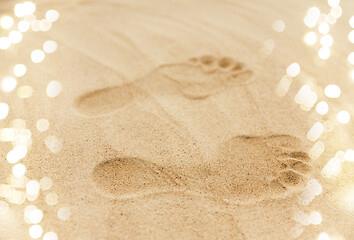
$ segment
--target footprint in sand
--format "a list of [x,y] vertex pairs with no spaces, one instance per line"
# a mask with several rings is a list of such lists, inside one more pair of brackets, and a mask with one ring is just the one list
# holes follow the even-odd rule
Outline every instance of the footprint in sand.
[[298,138],[287,135],[275,135],[267,137],[255,136],[236,136],[224,142],[220,147],[218,158],[207,167],[208,177],[204,178],[202,184],[206,191],[210,192],[232,202],[241,203],[253,202],[268,199],[279,198],[283,198],[293,193],[300,191],[306,182],[307,176],[311,171],[311,167],[309,164],[310,158],[303,150],[301,142]]
[[137,158],[124,157],[120,158],[115,158],[99,163],[94,169],[92,174],[93,180],[98,188],[104,195],[108,195],[112,197],[124,198],[128,198],[157,193],[168,192],[180,188],[184,188],[185,184],[182,178],[175,173],[168,169],[153,163]]
[[[254,74],[244,63],[230,57],[223,57],[219,58],[209,55],[205,55],[200,57],[191,59],[183,63],[176,63],[163,65],[159,67],[149,75],[132,83],[95,90],[84,94],[80,96],[75,100],[74,105],[77,111],[85,115],[92,116],[107,114],[121,108],[123,108],[137,100],[154,93],[165,94],[175,87],[184,97],[191,99],[204,99],[211,95],[231,87],[243,85],[251,81]],[[159,85],[159,81],[165,82],[165,84]],[[141,90],[143,85],[148,89]]]
[[77,111],[85,115],[92,116],[101,115],[106,114],[118,109],[123,108],[131,104],[140,97],[144,95],[140,89],[136,87],[131,84],[124,84],[124,85],[105,88],[86,93],[80,96],[75,100],[74,105]]
[[230,57],[223,57],[219,58],[209,55],[205,55],[197,58],[191,58],[188,62],[163,65],[159,70],[169,79],[177,83],[178,89],[184,97],[191,99],[204,99],[211,95],[231,87],[243,85],[251,81],[254,75],[254,72],[246,66],[246,64]]

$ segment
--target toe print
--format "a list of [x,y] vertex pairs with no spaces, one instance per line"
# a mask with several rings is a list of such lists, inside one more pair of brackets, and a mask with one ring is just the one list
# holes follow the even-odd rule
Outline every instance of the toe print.
[[244,63],[240,62],[233,58],[227,57],[218,58],[211,55],[204,55],[197,58],[191,58],[189,62],[165,65],[158,69],[168,78],[177,83],[179,91],[183,94],[184,97],[191,99],[203,99],[210,96],[231,86],[239,86],[248,83],[252,78],[254,74],[252,70],[246,67]]
[[160,192],[170,191],[179,187],[182,187],[184,184],[180,177],[176,174],[165,168],[153,163],[151,163],[142,159],[126,157],[124,158],[113,158],[100,163],[94,168],[92,175],[93,180],[97,187],[103,194],[116,198],[129,198],[141,195],[154,194],[157,188],[159,193]]
[[[284,197],[301,189],[308,175],[311,171],[311,167],[308,163],[308,156],[301,148],[301,141],[291,136],[283,135],[268,136],[270,137],[252,136],[238,136],[228,140],[221,145],[220,149],[220,153],[216,162],[212,168],[212,174],[206,179],[207,191],[222,196],[224,199],[241,203],[246,202],[250,202],[273,198]],[[218,182],[217,186],[214,182]]]

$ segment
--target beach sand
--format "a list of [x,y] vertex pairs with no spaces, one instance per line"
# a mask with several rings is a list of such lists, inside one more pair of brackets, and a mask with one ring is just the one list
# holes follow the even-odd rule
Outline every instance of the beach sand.
[[[342,90],[341,98],[332,102],[334,112],[343,108],[353,111],[352,91],[353,86],[348,79],[347,52],[353,47],[347,39],[348,28],[347,20],[337,23],[333,31],[335,42],[333,54],[329,60],[320,62],[315,49],[304,45],[303,35],[308,31],[302,21],[307,9],[315,4],[326,10],[328,4],[309,1],[240,1],[160,0],[142,1],[107,0],[55,1],[36,1],[38,16],[44,15],[45,11],[52,8],[60,11],[60,20],[47,32],[28,32],[20,44],[1,54],[0,72],[3,76],[17,62],[29,66],[26,75],[19,81],[19,85],[31,85],[34,91],[30,98],[20,99],[14,94],[1,94],[1,101],[10,104],[9,116],[0,123],[2,128],[10,125],[12,119],[24,119],[32,135],[32,143],[25,158],[20,161],[27,167],[26,178],[31,179],[52,178],[53,184],[50,190],[41,192],[35,201],[11,206],[8,214],[0,217],[0,239],[31,239],[28,234],[29,225],[23,221],[23,207],[33,203],[45,213],[41,225],[45,231],[55,231],[60,239],[80,240],[137,239],[216,239],[255,240],[316,239],[321,232],[327,232],[333,239],[350,240],[354,237],[354,213],[340,206],[336,192],[353,183],[354,165],[345,162],[340,179],[326,179],[321,176],[322,167],[340,149],[350,149],[353,144],[353,121],[321,137],[327,148],[319,159],[310,159],[308,152],[314,144],[305,137],[313,124],[323,118],[314,111],[303,111],[293,99],[303,84],[312,81],[321,89],[330,84],[338,84]],[[294,62],[301,64],[301,72],[284,97],[277,96],[275,90],[287,67]],[[33,49],[40,48],[45,40],[55,40],[59,45],[58,50],[39,64],[32,63],[28,57]],[[299,199],[310,179],[317,179],[322,186],[322,193],[309,204],[300,204]],[[322,223],[302,226],[293,219],[297,211],[322,213]],[[6,162],[6,155],[12,148],[11,143],[1,143],[0,181],[5,183],[12,166]],[[50,98],[46,95],[47,83],[52,80],[58,80],[64,88],[58,97]],[[41,118],[49,119],[50,128],[42,133],[36,129],[36,121]],[[71,217],[63,222],[56,216],[60,207],[70,207]],[[343,19],[349,19],[354,2],[342,1]],[[56,206],[47,205],[45,198],[49,192],[55,192],[59,197]],[[286,24],[284,32],[274,32],[271,24],[281,18]],[[264,42],[275,42],[274,50],[264,55]],[[48,150],[48,136],[54,136],[54,148]],[[5,2],[2,11],[12,11],[13,3]]]

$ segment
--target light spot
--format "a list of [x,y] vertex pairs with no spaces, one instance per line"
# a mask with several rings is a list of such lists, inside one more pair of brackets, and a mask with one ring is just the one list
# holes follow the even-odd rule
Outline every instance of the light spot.
[[39,20],[33,20],[31,23],[31,29],[36,32],[40,30],[41,30],[41,21]]
[[16,64],[13,69],[13,72],[16,77],[21,77],[25,75],[27,71],[27,67],[25,65],[21,64]]
[[37,195],[40,189],[40,185],[38,181],[34,180],[29,181],[26,185],[26,192],[30,195]]
[[14,21],[12,17],[8,16],[4,16],[1,18],[0,25],[3,29],[8,29],[12,27],[14,23]]
[[47,130],[48,130],[49,126],[50,125],[48,120],[46,119],[39,119],[36,123],[36,127],[39,131],[43,132]]
[[14,90],[16,88],[17,84],[17,80],[13,77],[7,77],[3,78],[3,79],[1,83],[2,90],[5,92],[10,92]]
[[323,177],[327,178],[331,178],[336,176],[341,172],[342,168],[342,164],[340,160],[341,159],[335,158],[330,159],[327,163],[323,168],[321,173]]
[[19,98],[28,98],[32,96],[33,92],[33,90],[31,86],[22,86],[17,89],[17,94]]
[[58,153],[61,150],[62,146],[62,142],[55,136],[49,135],[51,136],[46,137],[45,142],[46,145],[49,150],[54,153]]
[[318,114],[323,115],[327,114],[329,109],[327,102],[323,101],[322,101],[318,103],[316,107],[316,110]]
[[43,230],[41,226],[39,225],[32,225],[29,229],[29,234],[31,238],[36,239],[40,238],[43,233]]
[[51,29],[52,25],[52,23],[45,19],[44,19],[40,21],[40,30],[43,31],[49,31]]
[[24,176],[24,175],[26,171],[26,167],[22,164],[18,164],[14,165],[14,166],[12,170],[13,175],[18,178]]
[[52,185],[52,181],[50,177],[44,177],[40,180],[39,184],[40,182],[40,188],[43,190],[48,190],[50,189]]
[[273,22],[272,27],[274,31],[279,32],[283,32],[285,28],[285,24],[284,21],[280,20],[277,20]]
[[332,98],[337,98],[341,95],[341,91],[339,87],[339,86],[333,84],[331,85],[327,85],[324,90],[324,93],[327,97]]
[[305,226],[310,224],[309,217],[307,214],[300,210],[299,210],[295,212],[294,212],[293,216],[293,220]]
[[301,68],[300,70],[300,65],[297,63],[293,63],[288,66],[286,71],[288,75],[292,77],[296,77],[300,72]]
[[314,160],[319,158],[322,153],[324,152],[325,148],[325,146],[323,142],[321,141],[319,141],[315,143],[313,147],[309,150],[308,155],[309,153],[310,158]]
[[42,210],[38,209],[35,209],[31,211],[29,215],[29,219],[31,223],[36,224],[40,223],[41,222],[43,218],[43,214]]
[[323,232],[318,236],[318,240],[330,240],[330,238],[327,233]]
[[46,20],[48,20],[50,22],[54,22],[58,20],[59,16],[59,12],[55,10],[48,10],[46,13],[45,18],[46,16]]
[[314,142],[315,141],[320,137],[323,132],[324,128],[322,123],[320,122],[316,122],[312,127],[307,134],[307,137],[309,140]]
[[290,76],[286,75],[285,74],[279,82],[275,90],[276,94],[280,97],[282,97],[286,95],[289,90],[290,87],[292,83],[292,78]]
[[352,43],[354,43],[354,30],[352,30],[348,35],[348,40]]
[[318,54],[319,58],[323,60],[327,60],[330,57],[331,53],[330,49],[327,47],[323,47],[319,49]]
[[353,29],[354,27],[354,16],[351,16],[349,20],[349,24]]
[[56,233],[54,232],[48,232],[43,236],[43,240],[57,240],[58,238]]
[[342,15],[342,8],[339,6],[336,7],[331,9],[331,11],[334,15],[336,18],[340,18]]
[[37,49],[35,50],[33,50],[31,54],[31,58],[32,62],[37,63],[39,63],[43,61],[45,57],[45,53],[41,50]]
[[14,8],[14,12],[17,17],[24,17],[26,13],[25,11],[25,7],[23,3],[20,3],[16,4]]
[[0,201],[0,216],[3,215],[4,215],[8,212],[9,208],[9,207],[8,203],[4,201]]
[[330,12],[332,13],[327,14],[326,18],[326,22],[329,24],[335,24],[337,20],[337,19],[334,13]]
[[315,195],[313,196],[318,196],[322,193],[322,189],[323,190],[321,185],[318,181],[317,179],[311,179],[307,182],[306,187],[306,189],[310,191]]
[[317,36],[315,32],[309,32],[305,34],[304,38],[304,42],[308,45],[314,45],[317,41]]
[[311,224],[317,225],[321,224],[322,220],[322,218],[321,214],[317,211],[312,211],[314,212],[311,212],[309,216],[309,220]]
[[59,219],[64,221],[69,219],[71,215],[71,211],[69,207],[63,207],[58,210],[58,214],[57,214]]
[[304,19],[304,22],[306,26],[311,28],[316,26],[318,20],[320,16],[320,11],[317,7],[313,7],[309,9],[308,8],[307,14]]
[[18,43],[22,40],[22,36],[23,37],[21,32],[14,30],[15,31],[11,31],[9,35],[9,37],[10,41],[14,44]]
[[306,111],[310,110],[313,106],[317,100],[317,94],[313,91],[312,91],[310,86],[306,84],[304,85],[303,85],[296,95],[294,100],[295,100],[296,103],[300,104],[302,109]]
[[322,35],[328,34],[330,29],[329,24],[325,23],[321,23],[318,27],[318,31],[322,34],[324,34]]
[[322,37],[321,36],[320,42],[323,47],[328,47],[332,46],[333,42],[333,37],[330,35],[326,35]]
[[354,150],[350,149],[348,150],[346,150],[344,157],[345,160],[350,162],[354,162]]
[[23,4],[25,15],[30,15],[34,13],[36,9],[36,5],[32,2],[31,1],[27,1],[23,3]]
[[53,98],[54,97],[58,96],[62,90],[62,86],[60,82],[55,80],[50,82],[49,82],[46,89],[46,92],[48,96]]
[[0,103],[0,120],[5,119],[8,115],[9,111],[9,107],[8,104],[4,103]]
[[353,69],[349,71],[349,77],[354,84],[354,69]]
[[56,51],[58,47],[58,45],[55,41],[49,40],[47,41],[45,41],[43,45],[43,49],[46,53],[50,54],[48,53],[52,53]]
[[343,110],[339,112],[338,112],[337,116],[337,120],[341,123],[345,124],[349,122],[350,120],[350,115],[347,111]]
[[46,203],[51,206],[56,205],[58,202],[58,195],[54,192],[50,192],[52,193],[48,193],[45,198]]
[[11,42],[9,38],[7,37],[0,37],[0,49],[4,50],[8,49],[11,45]]
[[353,65],[354,65],[354,52],[351,52],[348,56],[348,62]]
[[28,31],[30,27],[30,23],[26,22],[28,21],[23,21],[23,20],[19,22],[18,25],[18,30],[21,32],[26,32]]
[[334,8],[338,6],[339,6],[340,0],[328,0],[328,5],[333,8]]

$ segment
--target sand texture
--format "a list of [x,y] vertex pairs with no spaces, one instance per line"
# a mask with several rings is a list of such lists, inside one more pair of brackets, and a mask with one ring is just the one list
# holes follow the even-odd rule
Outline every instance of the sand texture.
[[[1,128],[8,127],[15,118],[25,119],[27,128],[32,132],[32,143],[25,158],[20,161],[27,167],[26,175],[27,179],[40,179],[47,175],[54,183],[50,190],[41,192],[35,201],[11,206],[9,214],[0,218],[0,240],[32,239],[28,234],[29,225],[23,221],[23,208],[33,203],[45,213],[41,225],[45,231],[56,231],[59,240],[205,239],[246,240],[283,240],[288,239],[315,240],[324,231],[340,240],[352,240],[354,235],[354,213],[339,207],[334,196],[339,188],[353,182],[354,164],[344,166],[341,180],[325,179],[320,175],[323,166],[339,148],[348,149],[353,146],[354,121],[322,137],[327,149],[318,159],[311,158],[308,153],[314,143],[307,139],[307,132],[321,117],[313,110],[304,112],[294,100],[299,88],[313,78],[319,88],[335,83],[342,87],[342,96],[331,105],[334,112],[343,108],[353,111],[353,84],[348,81],[346,53],[354,47],[346,39],[348,29],[347,20],[337,23],[332,34],[336,37],[333,55],[328,61],[317,63],[316,51],[304,44],[303,37],[307,30],[303,23],[306,10],[313,5],[328,7],[326,1],[256,0],[249,1],[233,0],[77,0],[73,1],[37,0],[38,17],[51,8],[59,10],[60,18],[48,32],[28,32],[20,44],[7,51],[0,52],[2,77],[17,62],[25,63],[28,68],[26,75],[18,81],[20,85],[31,85],[34,91],[30,98],[20,99],[14,94],[1,94],[1,101],[8,103],[11,109],[7,118],[1,121]],[[277,96],[275,90],[287,67],[292,61],[301,64],[301,73],[284,97]],[[41,47],[47,39],[58,41],[59,49],[39,64],[32,63],[28,57],[32,49]],[[300,204],[299,200],[311,178],[322,184],[322,193],[309,204]],[[306,212],[317,211],[322,214],[322,223],[302,226],[294,219],[294,213],[300,210]],[[6,155],[12,148],[11,143],[1,143],[0,180],[5,184],[12,167],[6,162]],[[47,83],[52,80],[58,80],[64,88],[58,97],[50,98],[46,95]],[[343,20],[353,14],[354,2],[342,0]],[[69,207],[72,215],[65,221],[58,219],[57,212],[60,207]],[[36,129],[36,120],[46,118],[50,123],[49,130],[41,132]],[[287,24],[283,33],[272,30],[272,22],[280,18]],[[263,55],[264,42],[270,39],[275,41],[275,49],[267,55]],[[58,203],[52,207],[45,202],[49,191],[58,194]],[[0,7],[1,12],[11,12],[14,3],[5,0]],[[48,136],[55,136],[53,145],[48,144]],[[60,149],[56,150],[55,139],[60,139]],[[302,232],[297,234],[296,229],[302,227]]]

